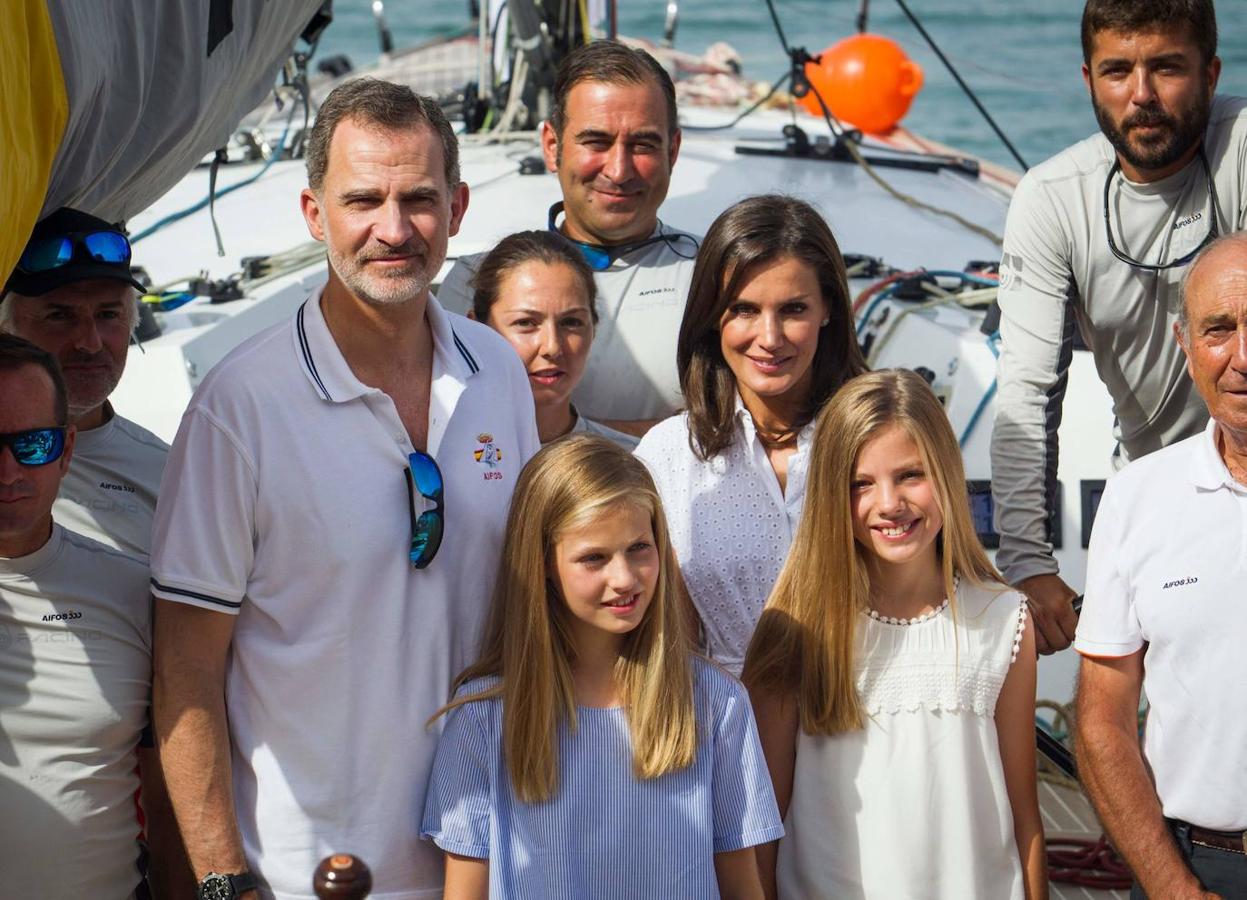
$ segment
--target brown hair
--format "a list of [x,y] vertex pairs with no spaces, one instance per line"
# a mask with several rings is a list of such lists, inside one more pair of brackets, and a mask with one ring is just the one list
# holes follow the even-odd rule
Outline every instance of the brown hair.
[[587,81],[617,85],[625,84],[642,85],[653,82],[661,90],[666,104],[668,137],[673,137],[678,128],[678,116],[674,85],[670,76],[652,55],[643,50],[630,48],[620,42],[611,40],[598,40],[576,48],[561,63],[554,82],[554,95],[549,117],[549,123],[560,142],[566,125],[566,107],[568,95],[577,84]]
[[1093,52],[1096,34],[1103,31],[1132,33],[1187,24],[1190,29],[1190,34],[1199,48],[1204,66],[1211,62],[1217,51],[1217,26],[1213,0],[1086,0],[1081,23],[1081,38],[1084,61],[1089,66]]
[[472,304],[473,314],[477,321],[487,322],[492,305],[497,301],[502,281],[509,272],[526,262],[535,261],[550,265],[566,265],[575,273],[584,290],[593,322],[599,321],[595,300],[597,291],[592,271],[579,251],[559,235],[548,230],[532,230],[515,233],[503,238],[484,258],[469,282],[474,290]]
[[0,371],[13,371],[28,365],[33,365],[43,369],[51,379],[53,386],[53,411],[56,426],[65,426],[68,422],[68,397],[66,385],[59,365],[55,357],[29,341],[16,335],[0,333]]
[[863,714],[856,686],[854,650],[858,617],[867,607],[871,589],[866,552],[854,538],[852,519],[852,480],[861,448],[888,426],[900,425],[917,445],[944,521],[938,540],[942,580],[954,617],[957,613],[954,585],[956,576],[978,586],[1001,586],[1001,579],[983,551],[972,522],[960,448],[941,404],[923,378],[910,370],[885,370],[862,375],[848,382],[819,413],[812,447],[804,508],[796,536],[747,650],[742,679],[751,691],[797,699],[801,728],[809,735],[830,735],[862,728]]
[[812,366],[812,382],[804,417],[807,422],[842,384],[868,369],[857,342],[845,268],[841,253],[828,225],[815,209],[799,199],[780,195],[760,195],[743,200],[721,213],[705,236],[695,262],[690,291],[678,337],[677,365],[688,416],[690,447],[704,461],[724,451],[734,439],[735,378],[721,352],[720,321],[755,266],[790,256],[810,266],[816,276],[831,321],[820,329]]
[[394,131],[424,126],[433,130],[441,144],[447,189],[456,188],[460,182],[458,143],[452,127],[438,104],[432,99],[415,93],[407,86],[377,79],[364,77],[347,81],[334,89],[320,106],[305,146],[305,158],[309,187],[318,194],[321,190],[327,168],[332,138],[338,124],[348,119],[359,124]]
[[562,535],[623,504],[632,504],[648,512],[661,567],[653,596],[640,624],[625,635],[614,671],[631,735],[633,774],[640,779],[653,779],[693,764],[699,739],[694,706],[692,657],[694,650],[689,631],[691,605],[670,540],[661,501],[649,471],[636,457],[602,437],[578,434],[553,442],[538,452],[522,470],[513,495],[481,658],[456,678],[451,693],[472,679],[494,676],[501,681],[451,701],[435,717],[467,702],[502,698],[502,752],[514,792],[523,803],[547,801],[559,791],[559,728],[577,729],[577,713],[572,669],[575,653],[569,621],[571,615],[551,573],[554,550]]

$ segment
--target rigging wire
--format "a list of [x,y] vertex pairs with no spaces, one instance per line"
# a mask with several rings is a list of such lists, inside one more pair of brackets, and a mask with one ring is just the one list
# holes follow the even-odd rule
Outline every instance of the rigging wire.
[[[968,230],[985,238],[998,246],[1003,246],[1003,237],[990,230],[969,220],[954,211],[928,203],[897,189],[881,176],[862,154],[857,141],[845,136],[842,144],[866,174],[890,195],[909,206],[951,219]],[[832,133],[836,134],[835,120],[816,86],[811,83],[810,88],[816,99]],[[844,125],[839,125],[842,132]]]
[[[980,235],[998,246],[1003,244],[1002,237],[950,210],[930,204],[895,188],[878,173],[862,154],[856,141],[848,134],[848,130],[833,115],[817,87],[807,79],[802,80],[815,97],[828,127],[832,134],[845,148],[864,172],[891,196],[909,206],[951,219],[970,231]],[[790,77],[795,84],[801,71],[799,60],[808,56],[803,49],[794,49],[787,42],[773,0],[765,1],[785,53],[794,61]]]
[[724,124],[699,126],[693,125],[685,125],[681,126],[682,131],[708,132],[732,128],[765,104],[786,84],[791,80],[791,70],[788,70],[772,84],[766,94],[729,122]]
[[162,218],[137,234],[129,238],[132,245],[142,240],[163,228],[196,213],[213,203],[214,198],[220,198],[253,183],[263,176],[273,164],[283,157],[286,147],[286,142],[294,115],[299,107],[293,103],[285,125],[276,147],[258,171],[245,179],[218,190],[212,190],[201,200]]
[[948,70],[954,79],[1025,172],[1029,167],[1019,152],[959,73],[956,68],[908,6],[905,0],[896,0],[897,4]]

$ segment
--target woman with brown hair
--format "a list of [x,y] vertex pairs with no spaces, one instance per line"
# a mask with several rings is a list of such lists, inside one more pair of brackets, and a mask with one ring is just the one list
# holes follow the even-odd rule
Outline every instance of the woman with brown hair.
[[688,588],[703,622],[709,655],[739,674],[751,635],[786,556],[801,513],[813,419],[826,400],[849,379],[867,369],[856,340],[843,258],[828,225],[810,205],[792,197],[766,195],[744,199],[718,216],[702,243],[678,340],[677,361],[686,411],[653,427],[635,451],[652,472],[668,514],[672,538]]
[[517,352],[527,372],[534,399],[539,437],[543,444],[573,433],[590,433],[606,437],[627,450],[635,448],[638,439],[585,417],[572,405],[572,394],[585,372],[598,321],[594,274],[576,248],[556,232],[535,230],[515,233],[504,238],[482,260],[471,282],[475,293],[469,315],[500,333]]

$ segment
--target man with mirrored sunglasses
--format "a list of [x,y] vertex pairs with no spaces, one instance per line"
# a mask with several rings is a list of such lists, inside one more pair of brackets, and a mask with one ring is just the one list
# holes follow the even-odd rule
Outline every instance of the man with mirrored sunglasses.
[[474,657],[496,573],[509,501],[523,465],[539,446],[532,397],[523,367],[508,344],[490,328],[444,311],[428,291],[468,203],[454,132],[437,104],[403,86],[365,78],[341,84],[321,104],[306,146],[308,185],[299,198],[309,233],[326,246],[329,278],[289,318],[242,344],[210,371],[191,400],[174,443],[156,517],[151,583],[156,602],[156,723],[170,792],[203,897],[306,898],[312,872],[328,848],[350,850],[369,862],[375,895],[404,900],[440,896],[444,864],[436,847],[419,839],[419,815],[438,737],[425,723],[449,696],[451,681]]
[[64,527],[54,513],[54,501],[75,452],[75,427],[69,420],[67,388],[52,356],[21,338],[0,334],[0,810],[0,894],[6,897],[130,897],[140,883],[140,798],[152,847],[151,871],[158,888],[168,888],[165,877],[180,845],[161,785],[148,730],[151,682],[150,599],[146,564]]
[[[587,368],[573,398],[586,415],[633,434],[643,434],[647,425],[682,407],[676,360],[676,343],[700,239],[659,221],[658,210],[665,199],[681,141],[674,90],[670,76],[652,56],[614,41],[598,40],[575,50],[563,61],[556,79],[550,119],[542,125],[541,140],[546,167],[557,174],[563,199],[549,210],[547,225],[578,248],[595,274],[600,318]],[[466,312],[472,305],[471,279],[484,253],[461,257],[440,286],[437,296],[448,308]]]
[[1024,590],[1031,602],[1040,652],[1049,653],[1069,646],[1077,619],[1072,603],[1076,593],[1059,574],[1049,530],[1050,515],[1057,509],[1057,432],[1076,335],[1079,331],[1114,402],[1117,467],[1200,431],[1208,414],[1191,382],[1170,331],[1179,314],[1181,278],[1197,252],[1217,236],[1242,229],[1247,222],[1247,99],[1213,95],[1221,69],[1213,0],[1087,0],[1082,18],[1083,75],[1101,131],[1029,171],[1014,193],[1006,226],[1000,278],[1001,337],[996,420],[992,440],[992,480],[1000,542],[997,563],[1009,582]]
[[138,316],[136,291],[144,289],[132,274],[130,244],[123,230],[90,214],[62,207],[38,223],[0,299],[0,330],[25,338],[57,358],[67,384],[70,419],[78,433],[74,462],[62,483],[55,510],[58,520],[67,527],[131,554],[146,557],[150,549],[151,526],[168,447],[160,438],[116,412],[108,399],[122,375]]

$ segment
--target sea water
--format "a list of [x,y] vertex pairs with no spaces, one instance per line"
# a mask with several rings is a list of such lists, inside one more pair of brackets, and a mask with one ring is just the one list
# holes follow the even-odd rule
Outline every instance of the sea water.
[[[908,4],[1031,166],[1093,132],[1096,126],[1082,78],[1079,26],[1083,0],[907,0]],[[893,0],[872,0],[868,28],[896,39],[925,70],[925,85],[903,124],[927,137],[1014,168],[1018,165]],[[786,71],[787,64],[764,0],[679,0],[679,23],[675,40],[676,49],[699,55],[715,41],[726,41],[740,53],[748,78],[773,82]],[[775,0],[777,12],[789,41],[814,53],[855,32],[860,0]],[[466,0],[386,0],[385,12],[398,47],[462,31],[469,21]],[[345,52],[359,68],[373,60],[379,48],[369,3],[363,0],[335,0],[335,20],[322,41],[318,56]],[[1219,93],[1247,94],[1247,1],[1219,0],[1218,12],[1223,70]],[[660,41],[666,10],[666,0],[619,0],[618,22],[621,33]]]

